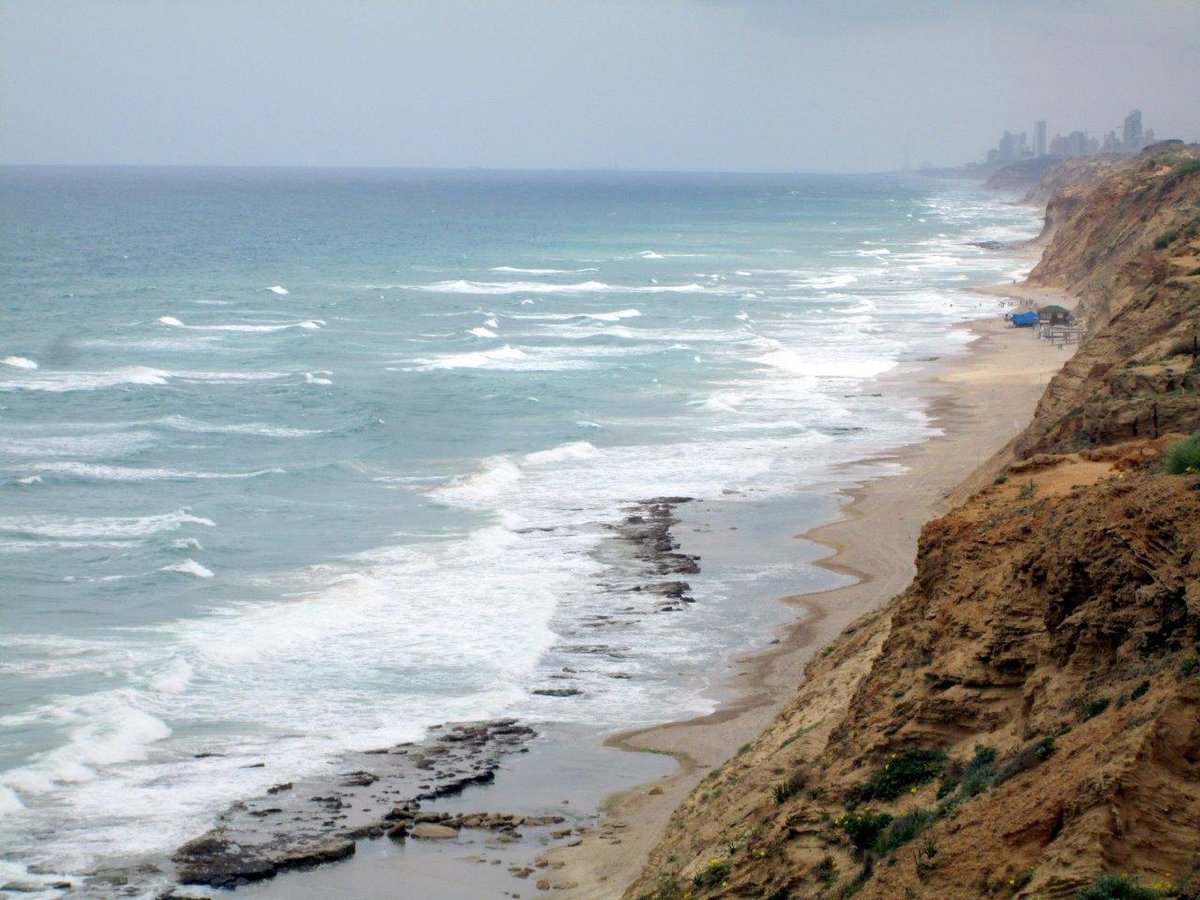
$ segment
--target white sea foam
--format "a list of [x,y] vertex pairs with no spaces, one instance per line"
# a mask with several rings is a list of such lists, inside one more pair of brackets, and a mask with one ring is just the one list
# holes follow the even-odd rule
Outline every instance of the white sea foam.
[[17,793],[7,786],[0,785],[0,816],[7,816],[14,815],[21,811],[25,808]]
[[707,411],[733,413],[738,412],[738,406],[745,401],[745,397],[740,394],[728,392],[719,392],[703,400],[691,401],[692,405]]
[[30,486],[44,483],[40,475],[35,474],[32,475],[16,479],[16,483],[20,485]]
[[325,370],[317,370],[319,371],[305,373],[305,379],[306,383],[321,385],[331,385],[332,381],[330,377],[332,372]]
[[637,253],[638,256],[644,259],[664,259],[665,257],[661,254],[652,250],[648,250]]
[[186,508],[165,514],[137,517],[100,517],[96,518],[45,516],[12,516],[0,517],[0,534],[18,535],[62,539],[110,538],[140,538],[163,532],[175,531],[186,525],[197,525],[205,527],[216,527],[211,519],[192,515]]
[[214,573],[206,567],[192,559],[189,558],[181,562],[164,566],[158,571],[183,574],[199,578],[208,579],[214,577]]
[[787,371],[793,374],[840,378],[870,378],[888,371],[898,365],[895,359],[884,357],[866,357],[857,359],[847,355],[837,355],[820,351],[806,352],[789,349],[779,349],[752,359],[753,362]]
[[506,345],[496,350],[448,355],[427,364],[426,368],[435,369],[482,368],[497,362],[519,360],[524,360],[528,356],[523,350]]
[[152,690],[165,694],[181,694],[186,690],[190,683],[194,674],[194,669],[187,661],[179,657],[174,657],[165,664],[152,673],[148,680],[148,685]]
[[35,370],[39,368],[39,364],[35,361],[26,357],[16,356],[8,356],[0,360],[0,364],[14,368],[29,370]]
[[265,290],[272,292],[278,295],[285,295],[290,294],[288,290],[280,285],[276,285],[265,288]]
[[469,333],[480,338],[494,338],[497,336],[495,332],[483,327],[477,327],[469,330]]

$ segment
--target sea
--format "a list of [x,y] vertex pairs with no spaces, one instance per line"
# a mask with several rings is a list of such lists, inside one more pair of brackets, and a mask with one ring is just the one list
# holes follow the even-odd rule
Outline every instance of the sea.
[[[898,174],[854,176],[466,171],[8,167],[0,174],[0,878],[46,883],[165,853],[209,827],[223,808],[280,780],[336,767],[339,754],[419,739],[435,724],[512,716],[548,732],[575,724],[610,731],[712,710],[711,683],[699,675],[738,648],[766,645],[762,611],[738,602],[762,578],[801,589],[820,580],[810,558],[780,558],[711,570],[682,611],[614,616],[614,588],[630,582],[612,530],[639,500],[667,495],[752,507],[801,496],[794,531],[825,515],[850,463],[878,458],[936,433],[924,402],[874,390],[873,378],[966,352],[964,321],[998,314],[997,300],[965,289],[1022,275],[1025,261],[1002,244],[1037,234],[1038,212],[975,184]],[[534,692],[569,685],[571,697]]]

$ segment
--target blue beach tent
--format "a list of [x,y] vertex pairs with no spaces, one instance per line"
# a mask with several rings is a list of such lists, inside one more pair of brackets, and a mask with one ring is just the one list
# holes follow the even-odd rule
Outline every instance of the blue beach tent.
[[1011,320],[1014,327],[1033,327],[1037,325],[1039,321],[1039,314],[1034,311],[1026,311],[1012,314]]

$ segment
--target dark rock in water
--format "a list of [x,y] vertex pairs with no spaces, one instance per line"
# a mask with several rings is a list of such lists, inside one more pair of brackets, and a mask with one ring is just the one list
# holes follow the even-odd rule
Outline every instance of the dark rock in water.
[[459,832],[453,828],[438,824],[432,823],[421,823],[414,826],[410,832],[412,837],[420,839],[432,839],[436,840],[447,839],[453,839],[459,837]]
[[675,573],[692,574],[699,572],[698,558],[677,552],[680,544],[671,536],[671,528],[679,522],[673,515],[674,507],[683,503],[690,502],[692,498],[664,497],[643,501],[635,508],[639,511],[625,517],[620,524],[610,527],[624,540],[632,545],[634,556],[654,574],[662,575]]
[[1009,249],[1012,245],[1007,242],[995,240],[980,240],[978,241],[970,241],[969,245],[987,250],[1000,251]]
[[418,744],[406,743],[377,752],[350,754],[344,774],[283,783],[268,789],[265,796],[230,805],[212,830],[180,847],[173,856],[179,882],[226,888],[271,877],[282,871],[344,859],[355,852],[355,840],[385,835],[398,840],[412,833],[420,802],[463,792],[466,787],[491,782],[504,754],[518,751],[536,732],[512,719],[450,725],[432,729],[430,739]]
[[578,689],[570,688],[554,688],[550,689],[535,689],[531,692],[536,695],[555,697],[566,697],[579,695],[581,693]]

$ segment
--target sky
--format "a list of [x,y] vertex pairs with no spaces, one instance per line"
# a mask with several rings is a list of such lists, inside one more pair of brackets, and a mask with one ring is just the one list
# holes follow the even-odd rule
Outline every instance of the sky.
[[1107,132],[1136,106],[1158,136],[1200,140],[1200,0],[509,0],[0,0],[0,163],[451,167],[822,172],[866,172],[901,168],[907,143],[912,164],[950,165],[980,158],[1005,129],[1031,132],[1034,119],[1047,119],[1050,132]]

